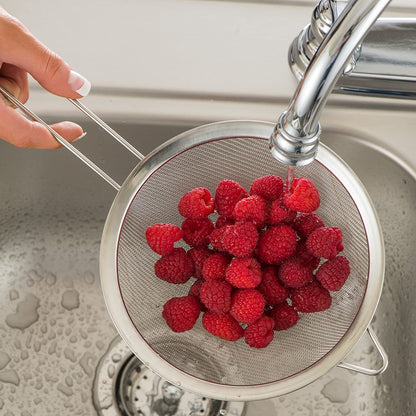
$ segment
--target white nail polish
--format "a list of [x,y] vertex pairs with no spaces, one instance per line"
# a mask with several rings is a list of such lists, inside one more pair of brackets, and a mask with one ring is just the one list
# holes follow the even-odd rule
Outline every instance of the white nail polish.
[[79,94],[84,97],[90,92],[91,87],[91,83],[84,77],[78,73],[72,70],[71,69],[70,74],[68,80],[68,84],[71,89]]
[[87,135],[87,132],[83,132],[81,135],[73,140],[71,141],[74,142],[75,142],[83,138]]

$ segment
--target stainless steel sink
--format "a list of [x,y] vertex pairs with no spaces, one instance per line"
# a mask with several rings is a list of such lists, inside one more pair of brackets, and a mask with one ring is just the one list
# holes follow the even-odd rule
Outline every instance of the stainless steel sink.
[[[114,345],[117,334],[106,311],[99,283],[98,258],[102,227],[115,194],[113,189],[65,150],[53,151],[22,150],[0,141],[0,415],[84,415],[107,414],[115,398],[109,397],[100,405],[93,390],[97,382],[97,370],[110,345]],[[409,154],[405,163],[369,134],[353,134],[332,117],[324,128],[323,141],[344,158],[362,180],[374,202],[382,224],[386,247],[386,276],[383,294],[372,325],[389,356],[389,368],[382,376],[371,377],[336,368],[311,385],[288,395],[265,401],[247,403],[246,416],[265,415],[412,415],[416,408],[416,363],[413,352],[416,348],[416,331],[413,324],[416,318],[416,291],[414,246],[416,230],[416,157]],[[195,125],[195,121],[179,123],[141,122],[130,118],[123,121],[108,114],[103,118],[145,154],[162,142]],[[101,131],[83,120],[81,122],[89,136],[76,145],[107,169],[120,182],[136,163],[133,157],[117,149]],[[377,365],[378,357],[371,342],[364,336],[347,359],[351,362],[372,366]],[[114,378],[109,369],[108,384]],[[343,112],[335,108],[340,120]]]

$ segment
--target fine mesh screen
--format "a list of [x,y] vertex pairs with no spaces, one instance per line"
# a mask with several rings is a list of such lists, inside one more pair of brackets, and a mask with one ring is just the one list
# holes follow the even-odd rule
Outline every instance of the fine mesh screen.
[[178,214],[177,205],[180,197],[194,187],[206,187],[214,194],[218,182],[224,179],[235,180],[248,189],[255,178],[274,173],[286,178],[287,167],[278,163],[272,156],[264,139],[241,137],[222,139],[198,145],[177,155],[155,171],[138,191],[126,215],[120,235],[117,264],[120,290],[127,311],[136,329],[157,354],[176,367],[196,377],[212,382],[229,385],[253,385],[277,381],[300,372],[323,357],[338,343],[350,326],[360,307],[366,288],[368,273],[368,249],[366,235],[359,212],[350,196],[338,179],[317,161],[305,167],[296,168],[296,177],[306,176],[314,182],[321,194],[321,204],[318,213],[327,226],[338,226],[343,232],[344,255],[350,260],[351,274],[343,288],[338,292],[333,293],[333,302],[330,309],[321,313],[303,314],[297,324],[289,330],[276,332],[273,342],[264,349],[252,349],[241,339],[236,342],[227,342],[213,336],[204,330],[200,319],[191,331],[177,334],[171,331],[162,317],[163,304],[172,297],[186,295],[194,279],[183,285],[173,285],[160,280],[154,274],[154,263],[160,257],[148,248],[145,237],[145,229],[152,224],[163,222],[181,225],[183,218]]

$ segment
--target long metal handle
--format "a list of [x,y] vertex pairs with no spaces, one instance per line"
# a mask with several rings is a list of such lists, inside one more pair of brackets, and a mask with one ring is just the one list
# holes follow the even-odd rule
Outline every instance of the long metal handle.
[[365,367],[359,366],[355,364],[344,362],[339,363],[338,366],[347,369],[352,370],[359,373],[367,375],[378,375],[384,372],[388,366],[388,356],[371,327],[367,327],[367,331],[379,354],[381,358],[382,362],[379,368],[374,369]]
[[94,113],[90,110],[82,103],[76,99],[68,99],[71,103],[86,115],[93,121],[101,127],[121,144],[139,159],[142,160],[145,156],[141,153],[126,140],[108,125]]
[[[66,148],[114,188],[119,191],[121,187],[118,183],[94,163],[75,147],[55,131],[44,121],[25,105],[18,100],[4,88],[0,86],[0,91],[7,100],[17,107],[30,118],[38,122],[44,126],[62,146]],[[113,137],[141,161],[145,156],[138,151],[129,143],[102,120],[84,105],[76,99],[67,99],[97,124]]]

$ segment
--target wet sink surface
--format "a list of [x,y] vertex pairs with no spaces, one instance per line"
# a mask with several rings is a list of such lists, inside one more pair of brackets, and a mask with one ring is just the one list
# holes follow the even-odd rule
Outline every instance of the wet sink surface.
[[[7,415],[95,415],[92,389],[97,364],[117,334],[107,314],[100,288],[98,272],[98,255],[102,228],[115,191],[63,149],[57,152],[16,149],[0,142],[0,362],[0,413]],[[362,140],[340,132],[327,132],[323,141],[347,161],[364,183],[371,196],[381,220],[386,246],[386,277],[382,297],[372,325],[389,356],[390,366],[382,376],[371,377],[336,368],[311,385],[285,396],[267,401],[249,403],[246,415],[355,415],[412,415],[415,408],[416,363],[412,352],[416,345],[416,332],[413,326],[416,314],[413,302],[416,292],[414,247],[416,199],[416,179],[387,154]],[[102,142],[103,137],[83,122],[90,137],[79,144],[80,148],[110,167],[115,178],[121,181],[134,166],[135,160],[121,152],[114,158],[113,147]],[[112,124],[126,137],[136,137],[141,151],[145,154],[162,142],[191,127],[186,125]],[[372,366],[378,365],[378,358],[370,341],[364,337],[349,356],[349,361]]]

